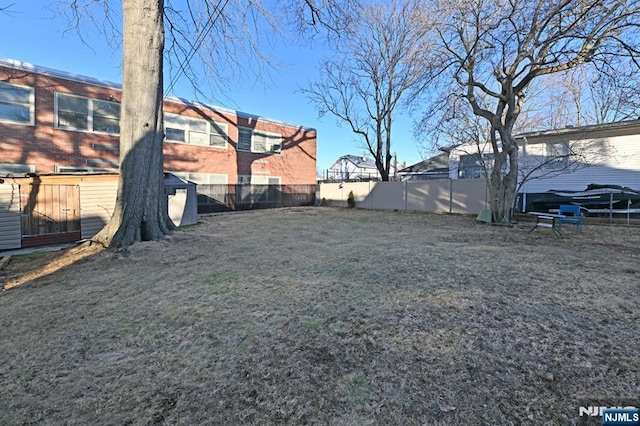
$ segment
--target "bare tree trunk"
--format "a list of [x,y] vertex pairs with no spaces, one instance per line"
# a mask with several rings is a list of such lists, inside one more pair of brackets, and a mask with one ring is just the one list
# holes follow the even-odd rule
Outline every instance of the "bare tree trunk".
[[511,223],[512,210],[517,196],[518,180],[518,146],[511,133],[512,126],[506,126],[499,132],[501,141],[503,141],[502,150],[498,152],[494,151],[495,161],[489,177],[490,205],[492,213],[492,223]]
[[508,173],[502,176],[495,172],[495,166],[489,179],[490,187],[489,187],[491,204],[492,218],[493,223],[510,223],[511,219],[512,209],[517,195],[516,191],[517,183],[517,173]]
[[167,201],[163,188],[163,155],[162,151],[163,135],[162,105],[163,101],[164,0],[123,0],[124,31],[123,36],[123,75],[120,142],[120,177],[115,210],[109,222],[96,238],[109,248],[124,247],[136,241],[160,239],[174,228],[168,216]]

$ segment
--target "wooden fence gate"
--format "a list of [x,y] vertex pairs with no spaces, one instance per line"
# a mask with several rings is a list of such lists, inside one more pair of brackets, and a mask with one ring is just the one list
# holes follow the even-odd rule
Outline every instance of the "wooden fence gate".
[[22,247],[28,247],[37,245],[73,242],[81,239],[80,205],[80,196],[79,185],[45,184],[35,182],[20,185],[22,241]]

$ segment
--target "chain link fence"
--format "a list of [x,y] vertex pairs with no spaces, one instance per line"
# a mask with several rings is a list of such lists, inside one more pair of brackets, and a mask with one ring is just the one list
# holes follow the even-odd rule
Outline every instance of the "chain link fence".
[[198,214],[230,211],[284,207],[304,206],[313,205],[315,201],[316,185],[256,185],[244,184],[240,185],[222,184],[199,184],[197,188],[198,196]]

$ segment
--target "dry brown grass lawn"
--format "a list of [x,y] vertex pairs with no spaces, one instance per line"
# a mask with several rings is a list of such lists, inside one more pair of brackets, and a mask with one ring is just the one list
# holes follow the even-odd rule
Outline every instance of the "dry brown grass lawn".
[[[474,425],[485,424],[577,424],[579,404],[602,399],[629,402],[640,395],[640,228],[586,225],[582,236],[569,226],[560,239],[544,229],[528,234],[531,223],[510,228],[489,226],[468,217],[321,208],[294,208],[238,213],[203,218],[200,224],[176,233],[165,241],[132,245],[129,256],[108,252],[66,252],[12,259],[5,272],[8,286],[19,282],[24,270],[58,262],[41,277],[0,293],[0,424],[320,424]],[[63,260],[73,254],[74,264]]]

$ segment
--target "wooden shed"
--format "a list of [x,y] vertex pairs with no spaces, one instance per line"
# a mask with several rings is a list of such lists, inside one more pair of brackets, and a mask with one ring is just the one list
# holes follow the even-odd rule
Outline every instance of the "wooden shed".
[[118,174],[74,174],[66,175],[57,174],[53,175],[32,175],[25,177],[9,177],[1,179],[0,188],[0,250],[70,242],[93,237],[108,221],[114,209],[118,182]]
[[19,186],[4,179],[0,179],[0,250],[12,249],[21,247],[21,231]]
[[[0,250],[16,249],[35,246],[73,242],[91,238],[103,228],[111,217],[115,206],[119,174],[74,174],[29,175],[24,177],[10,177],[0,178]],[[165,194],[168,198],[169,215],[178,227],[197,223],[197,198],[196,185],[167,173],[164,180]]]

